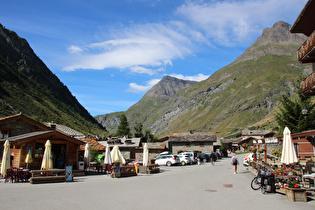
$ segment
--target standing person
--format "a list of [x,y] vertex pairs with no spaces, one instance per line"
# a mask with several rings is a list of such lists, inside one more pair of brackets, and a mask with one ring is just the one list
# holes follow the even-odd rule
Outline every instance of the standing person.
[[214,167],[215,157],[215,153],[213,151],[210,156],[212,157],[210,157],[211,163]]
[[237,165],[239,164],[238,159],[239,158],[237,158],[235,153],[233,153],[233,155],[231,159],[231,164],[233,165],[234,169],[234,174],[237,174]]

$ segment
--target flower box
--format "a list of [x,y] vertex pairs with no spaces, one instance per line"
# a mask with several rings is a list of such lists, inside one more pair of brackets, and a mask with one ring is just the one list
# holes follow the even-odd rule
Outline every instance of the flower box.
[[286,197],[289,201],[296,202],[307,202],[306,191],[306,189],[302,188],[286,188],[285,193],[286,191]]

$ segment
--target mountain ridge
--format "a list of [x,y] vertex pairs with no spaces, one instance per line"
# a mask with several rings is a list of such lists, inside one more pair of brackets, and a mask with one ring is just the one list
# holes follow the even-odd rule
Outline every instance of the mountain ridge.
[[[152,107],[149,113],[144,113],[146,106],[140,103],[140,101],[159,101],[158,95],[154,100],[152,97],[143,97],[136,105],[124,112],[131,127],[137,122],[143,123],[144,127],[151,129],[151,131],[159,136],[167,135],[172,132],[181,132],[190,130],[209,131],[216,131],[218,136],[224,136],[252,125],[260,121],[274,112],[279,103],[281,94],[292,95],[296,92],[294,84],[299,75],[308,73],[312,70],[309,65],[301,65],[296,58],[296,51],[306,38],[304,35],[291,34],[289,31],[290,25],[280,20],[270,28],[264,29],[262,33],[255,42],[240,55],[235,61],[213,73],[209,78],[179,91],[169,99]],[[265,127],[275,126],[273,122],[268,121]],[[110,113],[106,118],[110,120]]]
[[40,122],[47,122],[52,121],[63,124],[88,134],[99,133],[106,131],[88,112],[77,100],[71,93],[67,87],[62,83],[56,75],[52,73],[42,61],[35,53],[26,40],[20,37],[14,32],[5,28],[0,24],[0,111],[0,117],[16,114],[20,112]]

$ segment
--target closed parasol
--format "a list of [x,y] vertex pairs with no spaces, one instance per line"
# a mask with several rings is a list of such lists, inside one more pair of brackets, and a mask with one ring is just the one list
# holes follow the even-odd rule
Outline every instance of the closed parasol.
[[147,143],[144,144],[143,153],[143,166],[145,166],[146,167],[149,163],[149,152]]
[[84,160],[85,167],[89,167],[90,161],[91,160],[90,153],[90,146],[88,143],[85,145]]
[[53,169],[53,164],[52,157],[51,146],[52,146],[50,142],[50,140],[47,140],[45,145],[45,149],[43,158],[41,168],[43,170]]
[[106,149],[104,161],[104,164],[112,164],[112,161],[110,152],[110,148],[107,142],[106,147]]
[[33,162],[31,151],[32,150],[29,150],[26,156],[25,162],[27,165],[27,169],[28,167],[28,165]]
[[292,139],[291,134],[291,133],[288,127],[285,127],[283,134],[283,146],[282,150],[281,163],[287,164],[292,164],[298,162],[297,156],[296,153]]
[[125,164],[126,162],[123,156],[120,151],[118,146],[116,145],[115,145],[111,152],[111,158],[114,164],[115,163]]
[[7,169],[11,168],[10,167],[10,144],[8,140],[6,140],[4,145],[4,149],[3,154],[1,166],[1,174],[4,175],[6,174]]

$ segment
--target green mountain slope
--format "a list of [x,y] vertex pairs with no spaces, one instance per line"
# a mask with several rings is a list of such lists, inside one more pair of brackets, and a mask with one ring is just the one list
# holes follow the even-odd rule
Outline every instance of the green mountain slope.
[[[218,136],[224,136],[238,131],[261,121],[267,117],[270,121],[264,126],[275,126],[270,117],[279,104],[281,94],[293,95],[296,91],[294,84],[301,74],[308,74],[311,70],[310,65],[303,65],[299,64],[296,58],[296,51],[306,38],[302,35],[292,34],[289,31],[290,25],[279,20],[272,28],[265,29],[260,37],[240,56],[231,64],[217,71],[206,80],[195,84],[179,91],[167,100],[163,101],[164,95],[159,96],[155,95],[154,96],[146,95],[135,105],[128,109],[125,113],[131,126],[136,122],[142,122],[144,126],[159,136],[167,135],[171,132],[178,132],[191,130],[206,131],[216,131]],[[160,101],[161,103],[152,104],[154,101]],[[110,120],[110,115],[107,115],[107,119]],[[147,109],[151,110],[149,112],[143,111]],[[101,124],[106,125],[106,121]]]
[[57,123],[63,124],[82,132],[90,134],[97,134],[105,131],[101,124],[98,123],[76,99],[70,92],[66,86],[60,82],[60,81],[33,52],[26,40],[22,39],[15,32],[5,29],[0,23],[0,113],[0,117],[7,116],[21,112],[30,117],[41,122],[48,122],[53,121]]

